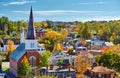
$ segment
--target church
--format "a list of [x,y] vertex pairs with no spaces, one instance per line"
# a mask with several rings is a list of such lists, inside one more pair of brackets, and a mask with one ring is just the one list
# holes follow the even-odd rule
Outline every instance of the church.
[[10,72],[11,72],[17,77],[18,76],[17,71],[18,73],[18,67],[20,64],[24,56],[26,56],[28,58],[29,62],[33,69],[37,69],[39,66],[39,62],[41,58],[41,54],[38,50],[38,43],[36,39],[36,35],[34,26],[34,22],[32,8],[31,6],[29,21],[28,24],[27,36],[25,41],[24,38],[24,29],[22,29],[20,39],[21,44],[17,47],[15,51],[10,55]]

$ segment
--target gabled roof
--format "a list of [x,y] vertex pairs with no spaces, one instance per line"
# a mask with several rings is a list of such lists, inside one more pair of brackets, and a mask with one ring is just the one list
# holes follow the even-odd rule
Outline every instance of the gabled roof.
[[91,40],[94,41],[100,41],[101,40],[99,36],[94,36],[94,38],[93,36]]
[[24,55],[26,51],[25,48],[25,43],[23,43],[19,45],[13,53],[11,53],[10,58],[11,58],[17,61]]

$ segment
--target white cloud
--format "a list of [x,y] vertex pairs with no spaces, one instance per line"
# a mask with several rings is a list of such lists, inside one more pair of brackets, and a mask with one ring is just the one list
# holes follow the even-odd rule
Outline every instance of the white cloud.
[[85,21],[93,21],[91,20],[96,21],[105,21],[116,20],[120,20],[120,16],[94,16],[96,17],[87,18],[80,20],[84,22]]
[[78,4],[87,5],[99,5],[106,4],[106,2],[82,2]]
[[37,1],[28,1],[22,0],[24,1],[19,1],[6,3],[3,3],[3,6],[14,5],[22,5],[30,3],[33,3]]
[[106,16],[96,17],[98,16],[94,17],[83,17],[85,18],[81,17],[72,16],[70,17],[62,17],[56,18],[58,17],[50,18],[36,18],[36,20],[40,21],[41,20],[42,21],[47,19],[53,21],[65,21],[63,22],[68,21],[80,21],[84,22],[89,21],[105,21],[116,20],[120,20],[120,16]]
[[[80,14],[85,14],[92,13],[90,14],[97,13],[103,13],[105,11],[86,11],[72,10],[49,10],[47,11],[34,11],[34,14],[47,15],[61,15],[66,14],[66,15],[79,13]],[[29,14],[29,11],[11,11],[15,13]]]

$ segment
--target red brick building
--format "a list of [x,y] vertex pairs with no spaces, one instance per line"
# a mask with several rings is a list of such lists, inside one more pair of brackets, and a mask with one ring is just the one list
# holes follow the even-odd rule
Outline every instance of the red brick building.
[[[21,43],[16,49],[10,56],[10,70],[17,78],[18,74],[17,71],[18,73],[18,66],[19,66],[21,62],[23,57],[26,56],[28,59],[30,64],[33,69],[33,70],[39,67],[39,62],[41,58],[41,55],[38,51],[38,44],[36,38],[35,30],[34,26],[33,17],[32,6],[31,8],[29,20],[28,28],[26,41],[24,44],[24,41],[21,42]],[[25,32],[21,33],[22,34],[25,34],[23,33]],[[25,39],[20,39],[22,40],[24,40]],[[23,38],[25,37],[20,37]],[[25,35],[21,35],[23,36]]]
[[47,31],[46,30],[42,28],[38,28],[37,30],[36,28],[36,34],[37,38],[45,38],[45,34]]

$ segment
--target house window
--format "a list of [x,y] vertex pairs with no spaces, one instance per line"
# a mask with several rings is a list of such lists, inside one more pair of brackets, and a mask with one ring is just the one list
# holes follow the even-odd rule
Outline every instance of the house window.
[[30,60],[30,65],[33,67],[37,66],[36,65],[36,57],[32,56],[31,56],[29,60]]
[[31,43],[31,48],[34,48],[34,43]]

